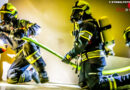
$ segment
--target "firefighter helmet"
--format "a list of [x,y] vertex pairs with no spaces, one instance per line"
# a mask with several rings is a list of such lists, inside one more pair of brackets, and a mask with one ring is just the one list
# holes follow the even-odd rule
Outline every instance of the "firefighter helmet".
[[127,28],[126,29],[124,32],[124,35],[123,36],[126,41],[126,45],[129,46],[130,46],[130,26]]
[[16,6],[14,6],[10,3],[5,3],[1,8],[0,10],[1,20],[6,20],[4,21],[8,20],[7,21],[13,18],[17,18],[17,9],[14,7]]
[[78,2],[77,0],[75,4],[72,8],[71,20],[73,23],[73,20],[77,21],[81,19],[83,16],[85,12],[86,14],[89,15],[91,14],[89,2],[88,4],[86,1],[82,0],[78,0]]

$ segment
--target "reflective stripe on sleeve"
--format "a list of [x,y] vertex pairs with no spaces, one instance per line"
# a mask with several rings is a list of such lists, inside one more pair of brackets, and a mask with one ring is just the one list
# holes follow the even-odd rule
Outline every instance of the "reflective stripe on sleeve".
[[88,40],[89,42],[93,35],[91,32],[85,30],[84,31],[80,31],[79,33],[79,37],[81,37]]

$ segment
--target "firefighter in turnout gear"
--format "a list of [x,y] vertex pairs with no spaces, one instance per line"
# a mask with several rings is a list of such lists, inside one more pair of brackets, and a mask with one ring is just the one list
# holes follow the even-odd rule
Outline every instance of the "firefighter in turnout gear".
[[[5,3],[0,10],[1,19],[0,30],[0,38],[17,53],[15,59],[15,60],[9,69],[7,75],[7,79],[8,83],[12,83],[13,84],[18,83],[27,82],[31,81],[31,79],[35,80],[36,83],[43,83],[48,82],[48,78],[47,73],[45,70],[45,67],[46,65],[41,55],[40,56],[40,51],[38,46],[33,43],[22,40],[22,37],[26,36],[27,37],[32,37],[38,34],[40,27],[40,26],[34,23],[32,23],[26,20],[21,20],[17,18],[17,11],[15,7],[10,3]],[[34,67],[29,70],[26,69],[30,66],[30,64]]]
[[[69,64],[70,61],[74,58],[80,55],[81,57],[81,64],[80,62],[81,68],[79,76],[79,84],[81,88],[87,88],[91,90],[110,90],[115,89],[119,86],[130,84],[130,74],[129,74],[122,76],[116,75],[112,75],[108,77],[106,76],[105,78],[102,74],[102,72],[104,68],[106,65],[104,50],[104,45],[102,42],[100,33],[101,31],[99,26],[96,20],[92,17],[90,9],[90,6],[86,1],[80,0],[75,3],[74,7],[72,7],[71,22],[74,23],[74,28],[73,35],[75,36],[75,40],[73,48],[64,56],[63,62]],[[104,28],[110,28],[110,26],[108,26]],[[107,54],[109,55],[109,51]]]

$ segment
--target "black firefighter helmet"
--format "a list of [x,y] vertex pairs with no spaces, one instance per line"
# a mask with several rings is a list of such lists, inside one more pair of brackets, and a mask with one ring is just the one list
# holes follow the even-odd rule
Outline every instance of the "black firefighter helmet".
[[6,21],[4,22],[9,21],[13,18],[17,18],[17,9],[14,7],[16,6],[14,6],[10,3],[6,3],[1,7],[0,11],[1,19],[1,21]]
[[81,20],[84,14],[84,13],[88,15],[90,15],[91,14],[89,2],[88,4],[86,1],[82,0],[78,0],[78,2],[77,0],[75,4],[72,8],[71,21],[72,22],[78,21]]

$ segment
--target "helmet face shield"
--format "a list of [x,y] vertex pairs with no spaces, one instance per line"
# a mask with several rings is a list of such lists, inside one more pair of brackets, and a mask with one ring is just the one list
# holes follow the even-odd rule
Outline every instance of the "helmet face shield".
[[73,8],[71,16],[71,22],[77,21],[80,20],[83,14],[83,10],[80,8]]
[[0,13],[1,21],[9,21],[11,18],[10,19],[11,15],[10,13],[4,13],[2,12]]

